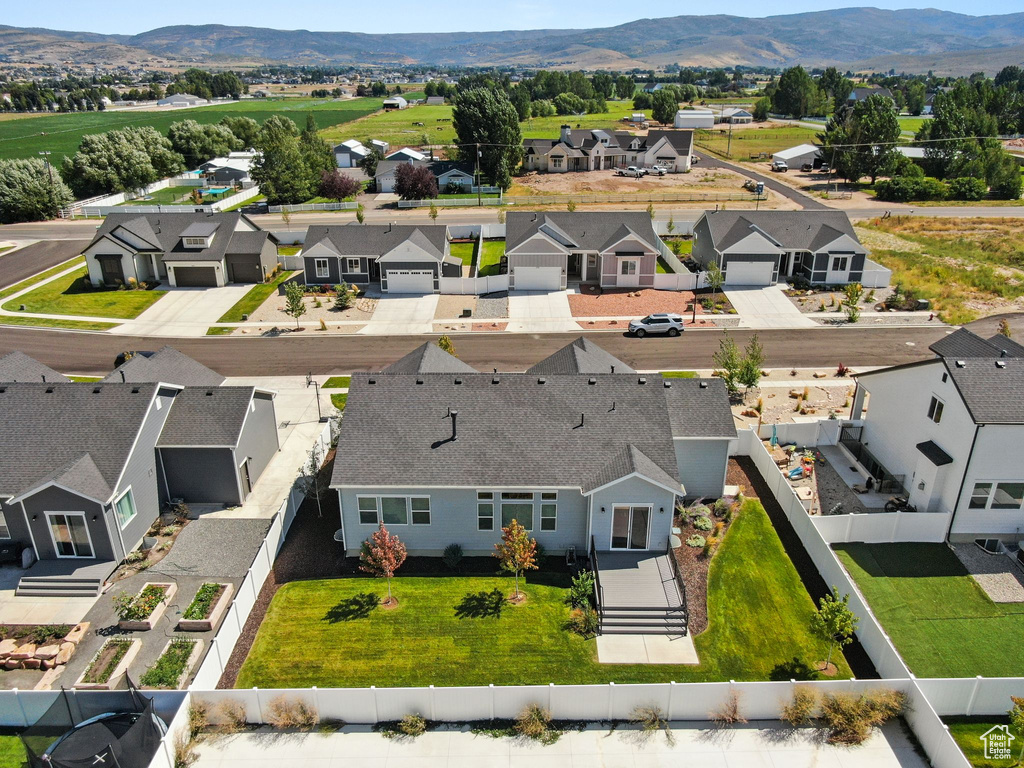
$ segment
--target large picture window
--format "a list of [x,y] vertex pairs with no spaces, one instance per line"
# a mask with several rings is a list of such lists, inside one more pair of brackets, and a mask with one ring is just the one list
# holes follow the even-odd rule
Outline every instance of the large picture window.
[[1020,510],[1024,505],[1024,481],[1007,481],[1005,482],[979,482],[974,485],[968,505],[969,509],[1014,510]]
[[501,528],[508,527],[514,519],[527,531],[533,531],[533,504],[534,494],[530,492],[501,492]]
[[380,497],[382,521],[386,525],[408,525],[408,499],[405,497]]
[[115,513],[120,528],[124,529],[127,525],[137,514],[131,489],[128,489],[115,503]]

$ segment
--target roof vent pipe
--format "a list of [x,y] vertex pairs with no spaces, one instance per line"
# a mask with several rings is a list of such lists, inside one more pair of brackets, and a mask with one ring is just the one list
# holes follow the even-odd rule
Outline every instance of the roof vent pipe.
[[612,365],[610,367],[610,371],[613,375],[615,372],[615,367],[616,366]]
[[451,411],[450,415],[452,424],[452,434],[451,441],[457,441],[457,419],[458,411]]
[[44,383],[46,383],[46,377],[45,373],[41,375],[43,384]]
[[126,383],[126,375],[123,369],[120,372],[121,379],[122,383]]

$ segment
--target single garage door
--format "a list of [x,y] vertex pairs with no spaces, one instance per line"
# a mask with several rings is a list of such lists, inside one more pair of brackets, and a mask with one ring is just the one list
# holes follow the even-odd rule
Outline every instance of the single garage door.
[[387,293],[432,293],[434,289],[433,271],[408,270],[387,270]]
[[263,283],[262,269],[259,256],[255,254],[235,254],[226,256],[228,275],[228,281],[235,283]]
[[774,266],[773,262],[729,261],[726,272],[726,286],[767,286],[771,284]]
[[216,272],[214,267],[173,267],[176,285],[180,287],[216,287],[217,283],[216,278]]
[[515,267],[513,271],[515,290],[557,291],[561,289],[561,269],[557,267]]

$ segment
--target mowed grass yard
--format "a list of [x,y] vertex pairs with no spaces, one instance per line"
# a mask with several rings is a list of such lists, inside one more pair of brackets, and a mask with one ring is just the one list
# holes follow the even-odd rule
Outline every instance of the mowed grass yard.
[[[503,600],[513,590],[512,577],[492,574],[486,561],[479,576],[399,575],[392,583],[399,605],[392,611],[378,607],[387,590],[383,580],[368,578],[298,581],[283,585],[274,598],[236,683],[238,687],[371,686],[569,684],[788,679],[815,676],[811,665],[825,657],[826,647],[808,634],[813,604],[759,501],[748,499],[711,564],[709,580],[709,629],[694,639],[701,662],[698,666],[598,664],[595,641],[567,632],[569,575],[559,557],[550,558],[524,579],[525,604],[513,607]],[[851,677],[850,668],[838,653],[839,678]]]
[[274,114],[288,116],[302,129],[307,112],[312,112],[320,130],[356,119],[379,110],[382,103],[381,98],[359,98],[342,101],[301,98],[269,98],[247,100],[236,103],[217,104],[189,109],[142,111],[132,110],[58,114],[28,119],[15,119],[0,121],[0,159],[36,157],[39,151],[46,150],[53,152],[52,161],[59,164],[62,155],[72,156],[80,144],[81,136],[132,126],[152,126],[164,136],[172,123],[188,119],[204,124],[218,123],[225,116],[248,116],[262,123]]
[[1020,641],[1024,634],[1024,604],[994,604],[967,572],[954,553],[945,544],[844,544],[835,548],[838,556],[855,581],[877,617],[913,673],[919,677],[1007,677],[1024,675],[1024,656],[1020,651]]
[[482,251],[479,257],[478,276],[484,277],[497,275],[499,274],[501,258],[505,250],[505,239],[491,239],[482,241]]
[[[1020,220],[1011,218],[943,218],[896,216],[886,219],[875,218],[862,226],[868,233],[866,244],[872,253],[870,257],[893,271],[892,282],[915,292],[918,297],[931,300],[941,319],[951,324],[963,324],[982,316],[1020,309],[1020,300],[1024,295],[1024,242],[1020,237]],[[872,232],[883,233],[876,243],[871,241]]]
[[473,242],[452,242],[450,245],[450,254],[454,257],[461,259],[464,266],[472,266],[476,260],[476,244],[474,240]]
[[712,129],[697,131],[694,140],[696,149],[709,151],[722,157],[742,161],[751,161],[750,155],[754,154],[765,153],[769,156],[775,152],[801,144],[815,142],[818,130],[796,126],[778,126],[751,124],[745,127],[733,127],[730,147],[728,126]]
[[2,308],[11,311],[18,311],[21,304],[25,305],[25,312],[30,313],[133,319],[165,295],[165,290],[122,290],[91,287],[88,283],[87,268],[83,267],[62,277],[42,285],[26,294],[5,303]]
[[[330,143],[335,144],[348,139],[356,139],[365,143],[372,139],[385,141],[392,145],[392,151],[403,146],[422,146],[422,137],[425,133],[432,144],[447,144],[455,142],[455,135],[451,121],[452,109],[450,105],[431,106],[417,105],[403,110],[381,111],[361,118],[347,124],[337,125],[323,131],[321,135]],[[422,122],[422,126],[415,125]]]
[[0,768],[22,768],[28,765],[28,756],[20,736],[13,729],[5,728],[0,730]]
[[[950,733],[973,768],[1009,768],[1018,764],[1015,759],[1011,760],[985,758],[984,742],[980,739],[982,735],[995,726],[1009,724],[1008,718],[991,717],[987,718],[967,717],[947,717],[942,720],[949,728]],[[1016,740],[1012,743],[1014,758],[1019,754],[1021,742]],[[1018,734],[1017,739],[1024,738],[1024,734]],[[1006,708],[1009,709],[1009,701]]]

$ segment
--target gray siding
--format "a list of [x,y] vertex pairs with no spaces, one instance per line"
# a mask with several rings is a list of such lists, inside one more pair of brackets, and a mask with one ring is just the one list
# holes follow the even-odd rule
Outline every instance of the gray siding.
[[270,275],[276,268],[279,262],[276,244],[268,237],[260,253],[260,262],[265,275]]
[[652,505],[651,523],[649,537],[649,549],[655,551],[666,551],[671,530],[675,503],[675,495],[638,477],[634,477],[612,485],[593,495],[592,510],[592,533],[597,551],[606,551],[610,549],[611,538],[612,510],[615,505]]
[[21,508],[20,504],[12,504],[0,502],[0,510],[2,510],[8,528],[10,539],[21,544],[23,548],[31,548],[32,544],[27,523]]
[[253,486],[279,448],[276,421],[276,415],[273,398],[269,395],[255,392],[253,402],[254,409],[249,413],[244,424],[235,454],[236,464],[240,464],[247,456],[250,460],[250,478]]
[[308,256],[304,258],[304,275],[306,284],[336,284],[341,282],[340,277],[338,258],[328,257],[318,257],[321,258],[326,258],[329,270],[329,276],[326,278],[318,278],[316,275],[315,256]]
[[[376,525],[360,525],[356,496],[364,495],[385,496],[413,495],[430,497],[431,525],[388,525],[389,531],[399,536],[411,555],[440,555],[448,544],[459,543],[467,555],[490,555],[501,538],[500,521],[500,500],[495,500],[494,530],[478,531],[477,489],[451,488],[355,489],[348,488],[339,490],[345,534],[345,545],[348,556],[357,555],[361,544],[376,529]],[[558,489],[556,531],[541,531],[539,495],[535,500],[532,536],[549,552],[563,551],[567,546],[575,546],[581,551],[586,546],[587,502],[578,490]],[[501,489],[479,488],[499,494]],[[538,493],[543,489],[532,489]]]
[[104,560],[112,560],[119,559],[109,536],[103,507],[97,503],[56,487],[51,486],[23,500],[23,504],[37,548],[36,554],[39,560],[57,559],[52,537],[47,523],[46,512],[74,512],[84,514],[94,550],[95,557]]
[[183,498],[188,503],[213,503],[236,504],[240,503],[236,468],[233,461],[232,450],[228,448],[160,448],[160,452],[171,498]]
[[706,218],[702,217],[697,223],[694,228],[694,242],[692,247],[691,258],[697,263],[705,267],[717,259],[717,254]]
[[722,495],[728,458],[729,440],[676,439],[674,442],[680,478],[684,486],[687,498],[701,497],[718,499]]

